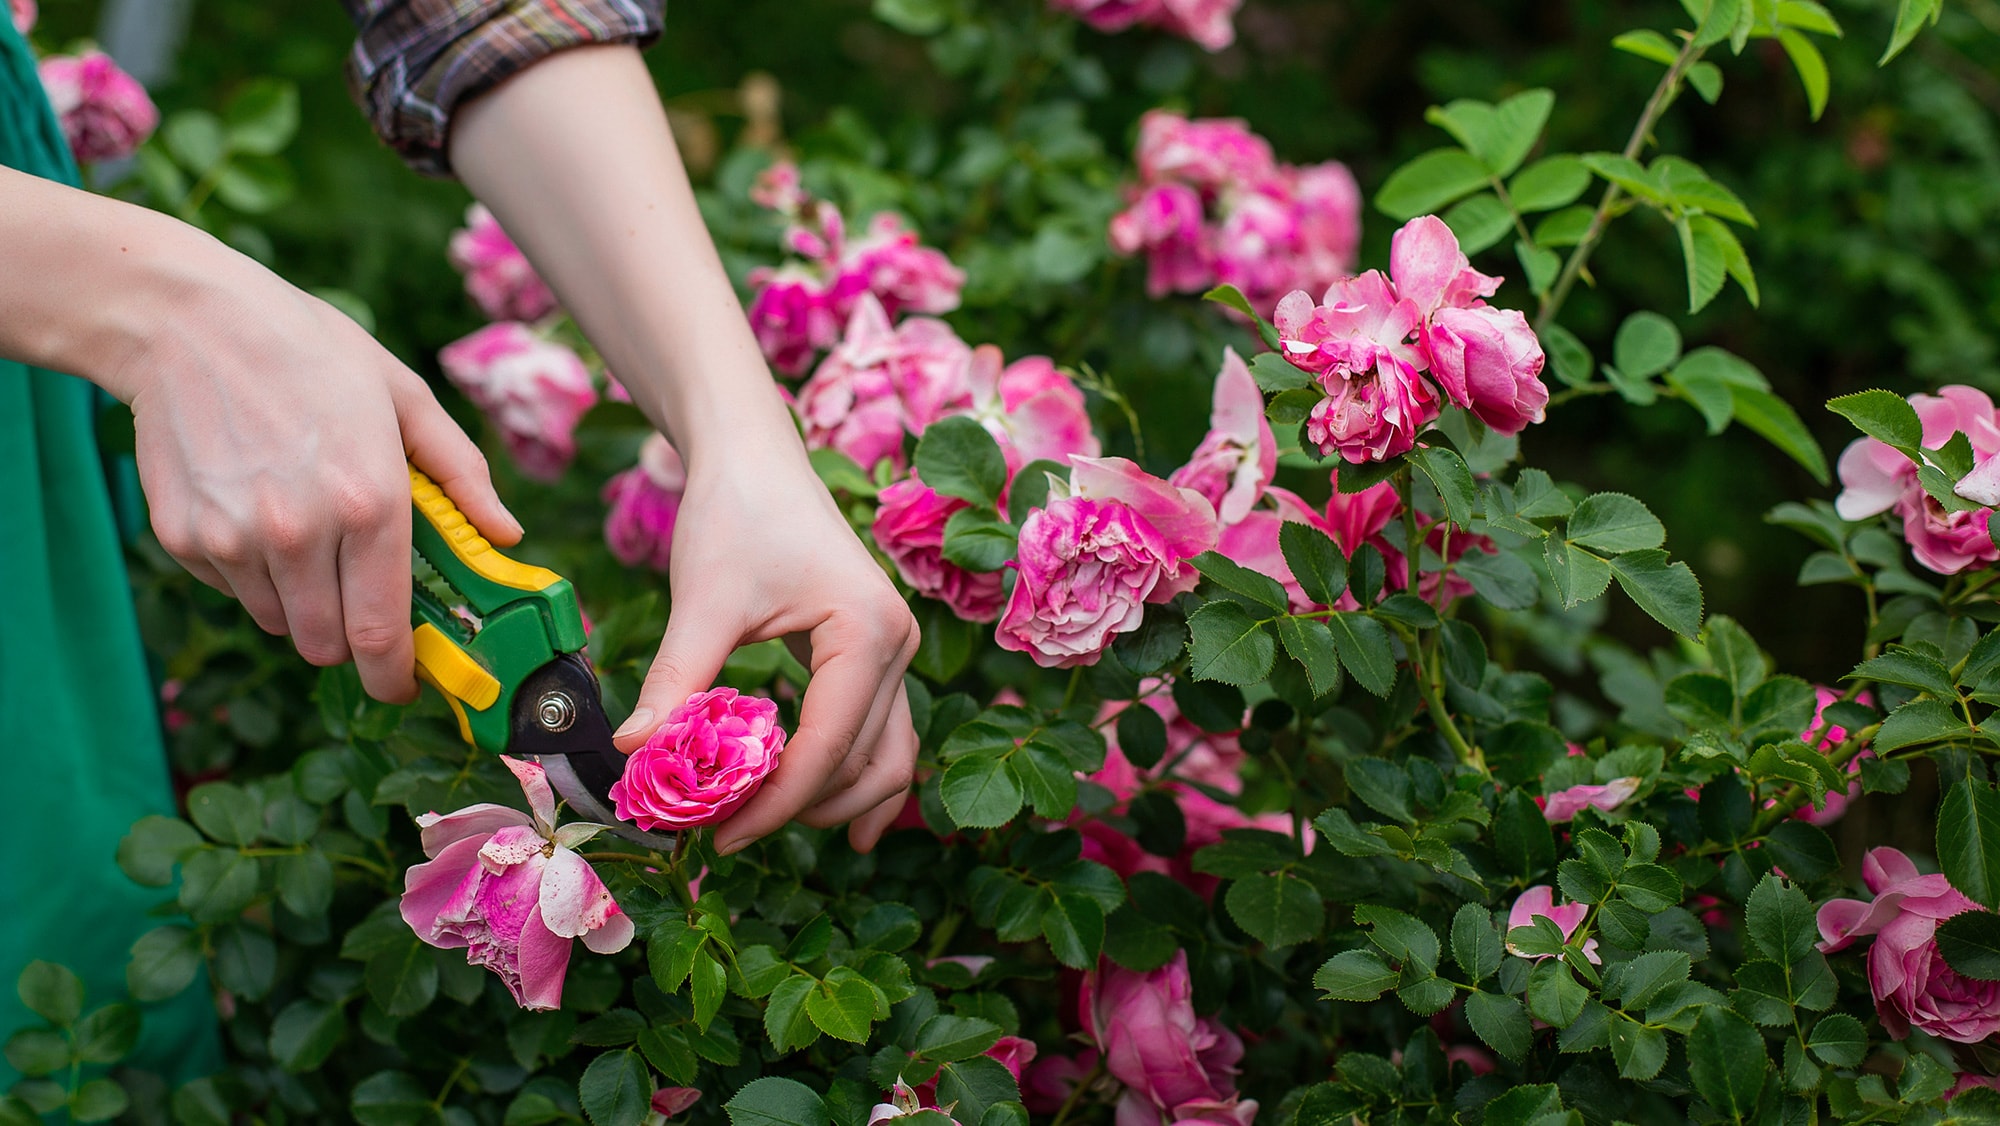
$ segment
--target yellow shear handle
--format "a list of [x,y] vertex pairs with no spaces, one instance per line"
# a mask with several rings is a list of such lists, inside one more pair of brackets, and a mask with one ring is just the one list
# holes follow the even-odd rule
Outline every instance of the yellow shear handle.
[[460,563],[479,577],[500,586],[523,591],[540,591],[561,580],[561,576],[545,568],[519,562],[496,550],[457,508],[448,496],[420,470],[411,465],[409,471],[413,504],[435,529]]

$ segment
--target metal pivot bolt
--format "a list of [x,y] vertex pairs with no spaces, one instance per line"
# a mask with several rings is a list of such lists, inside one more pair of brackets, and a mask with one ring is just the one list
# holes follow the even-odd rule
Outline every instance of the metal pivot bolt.
[[541,696],[537,703],[536,715],[541,727],[553,733],[559,733],[567,730],[576,719],[576,708],[570,697],[561,691],[551,691]]

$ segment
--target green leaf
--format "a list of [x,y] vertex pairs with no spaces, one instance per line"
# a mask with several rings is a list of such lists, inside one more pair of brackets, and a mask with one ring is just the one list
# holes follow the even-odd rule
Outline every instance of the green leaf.
[[1241,595],[1270,609],[1282,613],[1289,610],[1289,599],[1283,586],[1275,579],[1245,567],[1215,551],[1207,551],[1190,561],[1202,575],[1223,589]]
[[1941,867],[1952,886],[1976,902],[1991,909],[2000,901],[2000,795],[1990,785],[1963,778],[1947,790],[1938,810],[1937,851]]
[[1671,66],[1678,56],[1678,50],[1664,35],[1649,29],[1637,29],[1620,34],[1611,41],[1615,49],[1644,58],[1664,66]]
[[[1275,351],[1281,346],[1275,328],[1255,310],[1241,292],[1233,285],[1225,284],[1212,288],[1203,294],[1203,300],[1215,302],[1242,313],[1256,326],[1259,335],[1266,347]],[[1253,377],[1257,372],[1256,361],[1252,360]],[[1301,383],[1295,386],[1305,386]]]
[[150,815],[137,821],[119,843],[116,860],[124,873],[135,882],[148,887],[164,887],[172,882],[174,867],[202,845],[202,835],[186,822],[176,818]]
[[1575,202],[1589,187],[1591,176],[1589,169],[1575,155],[1561,154],[1543,158],[1521,170],[1508,185],[1509,196],[1517,209],[1524,213],[1555,210]]
[[1324,925],[1325,905],[1318,891],[1306,880],[1280,872],[1275,874],[1260,874],[1233,881],[1224,900],[1232,919],[1247,933],[1272,948],[1288,946],[1318,938]]
[[1814,0],[1780,0],[1777,12],[1777,21],[1781,26],[1792,27],[1838,38],[1844,34],[1838,23],[1825,7]]
[[1551,829],[1541,810],[1528,793],[1516,786],[1505,791],[1497,804],[1494,821],[1496,852],[1506,870],[1527,880],[1555,864],[1555,846]]
[[1813,1054],[1829,1065],[1840,1067],[1858,1066],[1866,1056],[1868,1041],[1865,1029],[1857,1019],[1846,1014],[1836,1013],[1822,1018],[1814,1028],[1807,1043]]
[[389,1016],[413,1016],[428,1006],[436,995],[439,978],[437,966],[430,949],[411,934],[406,941],[393,948],[380,952],[367,960],[364,975],[369,994]]
[[942,1014],[931,1018],[918,1029],[913,1049],[919,1057],[942,1062],[948,1062],[980,1055],[996,1044],[1003,1032],[1000,1026],[984,1019],[957,1015]]
[[1886,652],[1859,665],[1843,679],[1855,679],[1907,686],[1946,700],[1956,699],[1957,693],[1952,675],[1939,660],[1920,650],[1898,645],[1889,648]]
[[1732,384],[1728,388],[1736,421],[1764,438],[1801,465],[1823,486],[1830,481],[1829,468],[1823,450],[1792,407],[1782,399],[1766,390]]
[[63,1035],[55,1030],[43,1028],[21,1028],[6,1039],[4,1055],[7,1063],[22,1075],[34,1078],[50,1075],[68,1068],[72,1062],[69,1043]]
[[984,573],[998,571],[1014,558],[1017,546],[1015,528],[988,512],[977,508],[961,510],[953,514],[946,523],[942,548],[946,560],[969,571]]
[[256,800],[240,787],[228,782],[210,782],[194,788],[188,795],[187,806],[190,818],[198,828],[214,840],[233,845],[247,845],[256,840],[263,828],[262,812]]
[[1473,155],[1461,148],[1441,148],[1424,154],[1396,169],[1382,186],[1374,201],[1378,210],[1399,221],[1435,212],[1454,201],[1486,186],[1489,179],[1488,170]]
[[1453,134],[1493,177],[1504,178],[1516,171],[1539,137],[1555,100],[1552,91],[1537,88],[1516,94],[1496,106],[1468,99],[1456,100],[1443,107],[1432,107],[1426,114],[1426,120]]
[[1373,950],[1348,950],[1331,958],[1314,974],[1313,983],[1326,999],[1365,1002],[1375,1001],[1384,992],[1395,986],[1400,976],[1398,971],[1390,969]]
[[1628,495],[1617,493],[1598,493],[1587,497],[1577,505],[1567,525],[1566,538],[1573,543],[1604,553],[1617,554],[1659,547],[1665,540],[1665,528],[1643,503]]
[[1661,1029],[1644,1024],[1620,1012],[1610,1014],[1607,1030],[1609,1044],[1621,1078],[1633,1080],[1650,1080],[1659,1074],[1667,1058],[1668,1048],[1665,1032]]
[[1396,909],[1372,904],[1360,904],[1353,908],[1356,923],[1371,927],[1370,940],[1392,959],[1404,963],[1406,977],[1412,963],[1426,975],[1434,974],[1440,952],[1440,944],[1434,931],[1420,919]]
[[1473,551],[1460,558],[1457,567],[1458,573],[1470,583],[1478,596],[1497,608],[1505,610],[1522,610],[1534,606],[1539,597],[1540,583],[1535,571],[1517,555],[1509,551],[1485,552]]
[[1560,325],[1550,325],[1540,333],[1551,366],[1559,379],[1568,386],[1581,386],[1591,381],[1595,370],[1595,361],[1590,351],[1574,333]]
[[1570,968],[1560,959],[1551,957],[1538,962],[1530,972],[1526,998],[1529,1012],[1543,1023],[1566,1028],[1577,1020],[1590,998],[1589,990],[1575,978]]
[[1104,910],[1096,900],[1086,895],[1063,893],[1054,896],[1041,918],[1042,933],[1059,962],[1076,969],[1085,969],[1095,965],[1103,946],[1105,925]]
[[1328,535],[1316,528],[1301,522],[1285,521],[1280,525],[1279,540],[1283,555],[1305,595],[1318,605],[1331,606],[1345,591],[1348,579],[1348,560]]
[[1167,744],[1167,733],[1164,720],[1154,708],[1142,702],[1135,701],[1120,711],[1116,727],[1119,748],[1129,762],[1141,769],[1149,769],[1158,764],[1165,752]]
[[186,926],[169,925],[156,928],[143,935],[134,943],[126,970],[127,989],[134,1001],[144,1002],[161,1001],[179,994],[193,981],[202,964],[202,945],[200,935]]
[[207,174],[227,153],[227,135],[221,120],[214,114],[202,109],[184,109],[171,114],[166,120],[161,136],[167,150],[186,171],[196,176]]
[[85,1063],[112,1064],[119,1062],[134,1049],[141,1026],[140,1012],[135,1006],[123,1003],[114,1003],[95,1010],[82,1018],[76,1025],[74,1032],[75,1052],[78,1059]]
[[1927,24],[1935,24],[1943,11],[1943,0],[1900,0],[1891,39],[1877,65],[1885,65],[1904,50]]
[[1702,60],[1687,69],[1686,77],[1689,84],[1706,103],[1715,104],[1723,89],[1724,77],[1720,68],[1713,63]]
[[1645,612],[1675,633],[1691,638],[1697,634],[1702,620],[1702,594],[1699,582],[1684,562],[1669,562],[1665,551],[1654,549],[1627,553],[1609,561],[1620,588]]
[[1691,217],[1683,215],[1674,221],[1685,261],[1690,314],[1700,311],[1720,293],[1727,273],[1727,254],[1724,243],[1716,234],[1717,223],[1702,216]]
[[17,980],[18,995],[27,1008],[59,1028],[66,1028],[77,1020],[82,1010],[84,987],[82,980],[65,966],[41,960],[33,960],[23,969]]
[[1476,254],[1498,244],[1513,230],[1514,215],[1491,192],[1482,192],[1459,201],[1445,212],[1442,219],[1457,238],[1463,253]]
[[1815,121],[1819,120],[1827,103],[1829,88],[1829,76],[1826,62],[1818,49],[1805,34],[1789,28],[1781,28],[1778,33],[1778,38],[1797,71],[1807,95],[1811,118]]
[[[1253,357],[1249,363],[1251,374],[1261,390],[1270,395],[1278,395],[1285,392],[1311,390],[1304,410],[1309,411],[1311,403],[1323,396],[1315,386],[1312,375],[1287,361],[1278,352],[1266,352]],[[1294,422],[1302,421],[1306,414],[1303,410]]]
[[982,1055],[941,1065],[938,1072],[937,1100],[940,1106],[954,1106],[953,1117],[966,1122],[979,1122],[985,1126],[987,1111],[998,1104],[1017,1103],[1020,1097],[1018,1086],[1006,1067],[996,1060]]
[[1468,1023],[1476,1035],[1497,1053],[1516,1062],[1523,1060],[1532,1046],[1533,1033],[1529,1018],[1519,1001],[1513,997],[1475,990],[1466,997],[1464,1013]]
[[436,1110],[431,1093],[420,1086],[415,1078],[402,1071],[381,1071],[370,1076],[355,1087],[350,1098],[349,1109],[355,1121],[365,1126],[412,1126],[436,1121]]
[[1613,363],[1627,376],[1644,379],[1665,371],[1680,358],[1682,345],[1680,333],[1672,321],[1657,313],[1642,310],[1629,316],[1619,327],[1613,343]]
[[1922,426],[1915,411],[1904,398],[1877,388],[1833,398],[1827,402],[1828,409],[1846,418],[1866,434],[1890,445],[1908,451],[1921,446]]
[[1288,616],[1277,621],[1278,636],[1286,651],[1305,669],[1314,697],[1329,695],[1340,687],[1341,677],[1336,644],[1328,626],[1318,620]]
[[1517,238],[1515,245],[1517,259],[1521,262],[1530,291],[1539,296],[1546,294],[1560,273],[1561,260],[1554,251]]
[[808,993],[804,1005],[807,1015],[814,1025],[827,1035],[854,1043],[866,1042],[875,1014],[875,993],[866,979],[848,967],[838,967]]
[[994,507],[1006,483],[1007,470],[1004,457],[990,433],[975,419],[962,415],[945,418],[927,427],[916,448],[915,467],[918,475],[927,486],[942,495],[960,498],[978,506]]
[[766,1034],[773,1048],[782,1053],[808,1046],[819,1038],[820,1033],[804,1009],[808,998],[817,985],[817,979],[799,972],[779,983],[771,992],[767,1000],[763,1021]]
[[1265,623],[1252,617],[1248,611],[1234,601],[1219,599],[1203,605],[1190,616],[1188,623],[1191,639],[1189,673],[1197,679],[1212,680],[1240,686],[1257,684],[1269,676],[1277,644]]
[[1944,700],[1919,699],[1898,708],[1886,718],[1874,742],[1877,753],[1882,754],[1908,746],[1971,734],[1961,718]]
[[872,11],[876,18],[909,35],[930,36],[948,27],[952,8],[942,0],[873,0]]
[[316,999],[303,998],[293,1002],[277,1013],[271,1025],[268,1044],[274,1062],[284,1071],[295,1074],[313,1071],[320,1067],[342,1040],[347,1024],[343,1009]]
[[[1585,205],[1574,205],[1549,215],[1537,222],[1532,232],[1533,242],[1539,248],[1571,247],[1579,244],[1586,238],[1595,220],[1595,209]],[[1569,384],[1571,377],[1563,373],[1568,369],[1558,366],[1557,376]],[[1559,259],[1546,273],[1552,281],[1560,265]],[[1543,341],[1546,347],[1549,338],[1544,334]]]
[[277,154],[290,144],[298,131],[300,115],[298,91],[292,83],[264,78],[251,81],[227,103],[224,114],[228,147],[236,151],[268,156]]
[[1647,170],[1632,159],[1613,153],[1584,153],[1580,158],[1591,171],[1639,199],[1654,203],[1662,203],[1664,198],[1661,186]]
[[1467,981],[1476,983],[1498,972],[1503,959],[1504,947],[1485,908],[1475,903],[1466,903],[1454,914],[1450,937],[1450,945],[1453,959],[1465,973]]
[[1343,665],[1356,682],[1378,697],[1386,697],[1395,682],[1396,665],[1387,628],[1362,612],[1339,612],[1330,616],[1327,622]]
[[1462,528],[1469,527],[1477,492],[1472,476],[1464,461],[1455,452],[1444,446],[1420,447],[1411,454],[1410,461],[1435,487],[1452,523]]
[[1811,904],[1804,894],[1774,874],[1766,874],[1752,892],[1746,904],[1746,928],[1750,937],[1765,955],[1782,964],[1792,964],[1805,958],[1812,952],[1819,937]]
[[773,1076],[767,1076],[750,1081],[724,1105],[732,1126],[829,1126],[830,1115],[822,1099],[810,1088],[794,1080]]
[[1352,792],[1372,809],[1399,822],[1412,825],[1416,820],[1414,809],[1414,787],[1409,773],[1399,765],[1380,758],[1356,757],[1344,763],[1344,779]]
[[971,755],[950,763],[941,781],[941,790],[946,809],[955,824],[962,828],[995,828],[1010,822],[1021,808],[1025,797],[1017,780],[1002,759],[989,755]]
[[1689,1073],[1699,1094],[1719,1113],[1739,1118],[1748,1116],[1755,1106],[1770,1064],[1763,1038],[1745,1019],[1726,1009],[1712,1006],[1703,1009],[1687,1039]]
[[1987,912],[1968,911],[1947,919],[1937,928],[1936,941],[1940,952],[1953,970],[1966,977],[1986,981],[2000,981],[2000,916]]
[[1716,670],[1730,686],[1733,697],[1739,700],[1746,698],[1764,681],[1769,671],[1769,664],[1752,638],[1731,618],[1720,614],[1708,619],[1703,640]]

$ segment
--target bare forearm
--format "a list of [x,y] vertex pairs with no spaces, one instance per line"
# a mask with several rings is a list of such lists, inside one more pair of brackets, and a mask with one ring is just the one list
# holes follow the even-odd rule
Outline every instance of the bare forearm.
[[206,235],[164,215],[0,167],[0,329],[0,356],[81,376],[128,402],[139,391],[143,374],[127,361],[158,333],[175,325],[174,311],[217,287],[217,274],[259,268]]
[[724,437],[739,450],[748,442],[778,452],[795,447],[791,425],[701,218],[653,85],[635,48],[605,45],[557,53],[461,110],[454,121],[450,158],[463,180],[518,241],[639,404],[668,434],[696,470],[704,459],[707,439]]

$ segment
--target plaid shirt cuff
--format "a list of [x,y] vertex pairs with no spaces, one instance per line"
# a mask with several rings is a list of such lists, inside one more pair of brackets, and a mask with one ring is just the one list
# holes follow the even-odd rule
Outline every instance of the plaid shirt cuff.
[[555,52],[578,45],[601,43],[649,44],[662,33],[664,0],[342,0],[360,31],[347,66],[350,85],[377,133],[421,173],[450,177],[447,142],[452,117],[459,104],[489,90],[512,75]]

